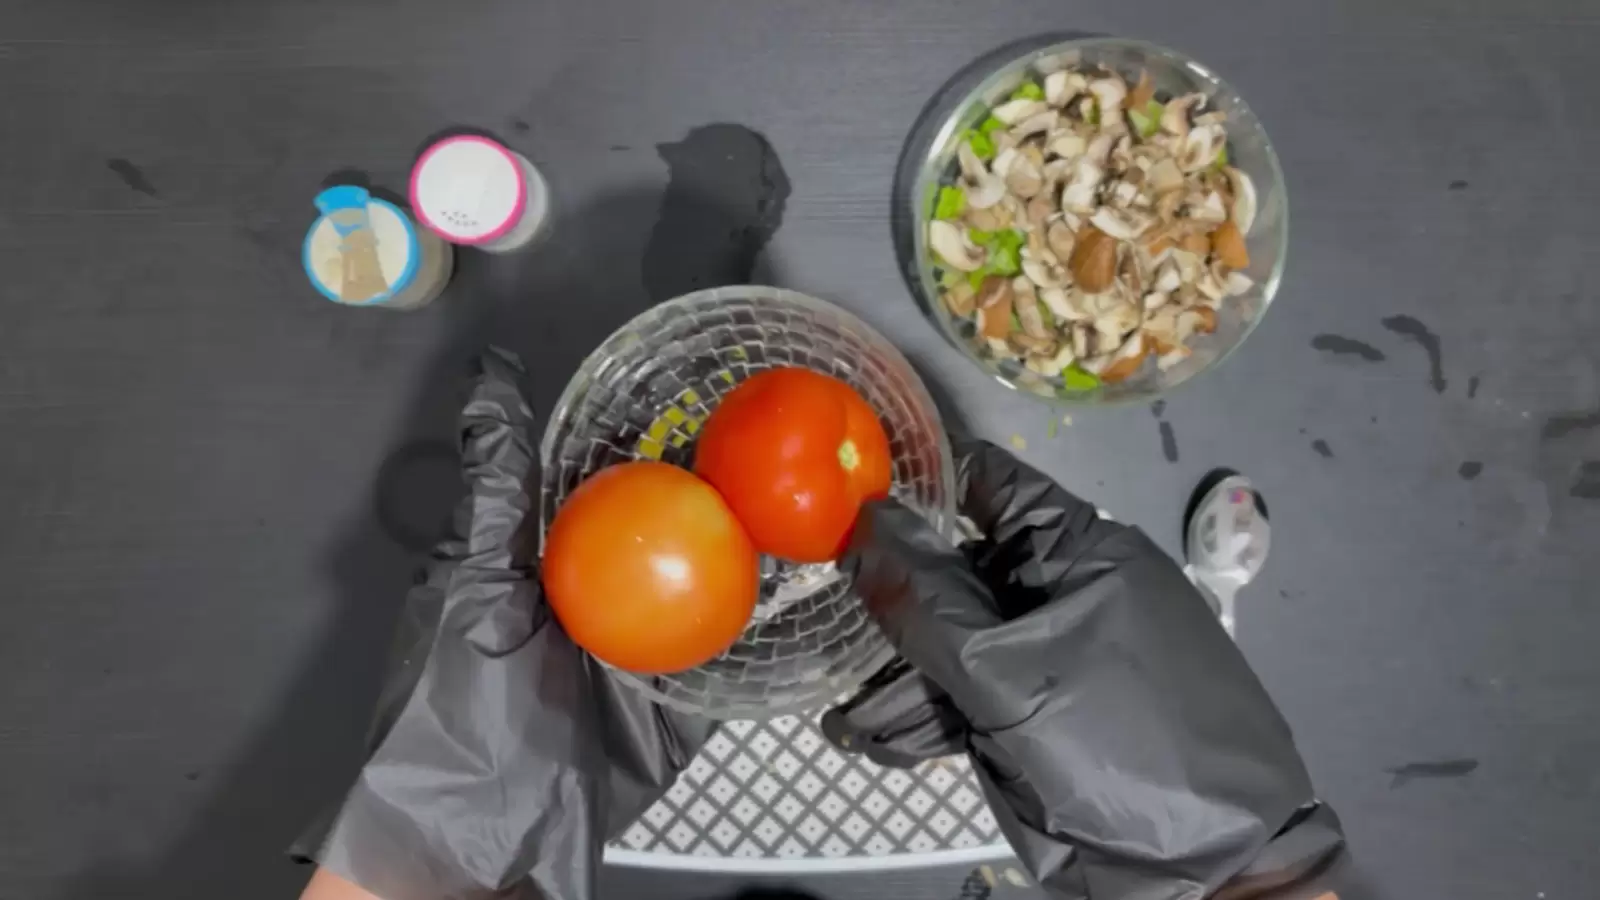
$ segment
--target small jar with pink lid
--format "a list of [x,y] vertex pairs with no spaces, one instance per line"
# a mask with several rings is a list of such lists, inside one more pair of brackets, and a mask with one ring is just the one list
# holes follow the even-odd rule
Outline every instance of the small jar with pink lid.
[[528,246],[547,231],[550,203],[548,184],[536,168],[522,155],[489,138],[475,134],[449,136],[427,147],[412,169],[409,188],[410,205],[420,224],[449,242],[496,253],[510,252]]

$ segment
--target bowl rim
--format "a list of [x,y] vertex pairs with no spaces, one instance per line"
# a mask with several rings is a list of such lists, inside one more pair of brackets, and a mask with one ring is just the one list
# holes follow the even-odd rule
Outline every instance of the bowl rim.
[[[920,112],[903,148],[894,180],[891,225],[902,276],[925,316],[932,319],[938,331],[967,361],[1009,389],[1056,409],[1078,410],[1133,405],[1165,397],[1228,361],[1257,329],[1274,302],[1287,268],[1290,215],[1288,188],[1278,155],[1264,124],[1234,86],[1213,69],[1183,51],[1142,39],[1076,32],[1061,32],[1029,36],[994,48],[966,65],[941,86]],[[1260,289],[1260,310],[1244,326],[1237,340],[1204,367],[1153,392],[1106,398],[1098,392],[1044,396],[1016,383],[970,349],[955,330],[949,315],[940,306],[927,243],[925,210],[928,187],[937,183],[934,164],[972,109],[1003,84],[1044,58],[1076,50],[1104,48],[1127,49],[1179,60],[1208,96],[1225,92],[1259,132],[1268,173],[1281,199],[1281,226],[1276,242],[1276,261]]]
[[[539,442],[538,511],[538,558],[542,561],[549,522],[546,516],[546,473],[552,471],[552,456],[560,427],[591,384],[592,374],[607,362],[601,353],[615,341],[624,340],[641,320],[666,316],[730,293],[747,297],[754,293],[832,316],[845,326],[863,334],[886,350],[902,371],[918,405],[927,413],[936,435],[940,486],[945,500],[943,510],[920,510],[937,532],[954,543],[957,533],[957,511],[955,463],[949,435],[941,412],[921,375],[894,343],[854,313],[835,304],[794,290],[766,285],[740,284],[707,288],[684,294],[639,312],[602,339],[577,367],[546,419]],[[897,651],[880,629],[880,644],[857,666],[817,683],[828,688],[813,696],[782,702],[750,700],[711,709],[695,705],[655,687],[655,679],[681,674],[645,675],[618,669],[589,654],[600,665],[613,673],[619,680],[658,703],[679,711],[719,720],[772,718],[822,708],[857,688],[892,660]],[[868,617],[875,630],[877,621]]]

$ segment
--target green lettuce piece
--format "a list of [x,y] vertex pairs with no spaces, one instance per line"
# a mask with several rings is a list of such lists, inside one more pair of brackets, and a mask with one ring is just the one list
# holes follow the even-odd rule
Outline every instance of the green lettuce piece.
[[967,205],[964,192],[958,187],[948,185],[939,188],[934,205],[934,218],[939,219],[953,219],[961,215]]
[[994,274],[1010,277],[1020,273],[1020,249],[1024,240],[1023,236],[1020,232],[1005,230],[996,233],[993,245],[990,249],[989,259],[986,267]]
[[990,247],[994,246],[1000,232],[972,228],[968,230],[968,238],[976,245],[983,247]]
[[1061,374],[1063,381],[1061,392],[1065,394],[1080,393],[1100,388],[1101,382],[1099,378],[1074,364],[1063,370]]
[[1020,318],[1014,310],[1010,315],[1010,322],[1012,331],[1022,331],[1022,326]]
[[984,267],[972,272],[966,273],[966,279],[969,285],[975,290],[981,289],[982,283],[989,274],[986,267]]
[[1214,166],[1219,171],[1229,165],[1229,155],[1226,143],[1223,144],[1217,155]]
[[1057,437],[1058,431],[1058,421],[1053,414],[1047,424],[1047,438],[1053,439]]
[[996,149],[991,138],[981,131],[969,129],[963,135],[963,140],[969,145],[973,152],[979,159],[986,160],[992,159],[996,154]]
[[1089,125],[1098,127],[1100,123],[1100,112],[1098,100],[1092,100],[1086,120]]
[[1128,114],[1130,120],[1138,137],[1142,139],[1150,137],[1159,130],[1161,117],[1164,105],[1152,99],[1147,104],[1144,110],[1130,110]]
[[986,135],[998,130],[1004,130],[1007,126],[995,117],[991,115],[984,119],[978,129],[979,132]]
[[947,290],[954,288],[964,278],[964,273],[952,268],[941,269],[938,279],[940,286]]
[[1037,83],[1029,81],[1022,84],[1010,95],[1009,100],[1015,100],[1022,99],[1038,101],[1046,98],[1042,86]]

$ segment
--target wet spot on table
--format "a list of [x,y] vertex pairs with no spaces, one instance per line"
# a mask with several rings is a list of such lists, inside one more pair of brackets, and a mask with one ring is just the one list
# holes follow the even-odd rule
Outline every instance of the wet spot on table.
[[1482,462],[1469,460],[1462,462],[1458,468],[1458,474],[1462,479],[1470,481],[1478,477],[1484,468]]
[[754,277],[761,253],[780,226],[791,185],[777,153],[764,136],[739,124],[719,123],[694,128],[682,141],[658,144],[656,150],[668,167],[668,183],[643,262],[643,281],[653,300],[660,302],[703,288],[763,281]]
[[1470,184],[1467,180],[1461,179],[1453,180],[1448,184],[1448,190],[1453,191],[1457,191],[1464,190],[1470,186]]
[[1541,440],[1552,440],[1562,438],[1574,433],[1600,427],[1600,409],[1589,413],[1556,415],[1547,418],[1541,430]]
[[1156,400],[1151,404],[1150,408],[1153,415],[1158,419],[1163,416],[1166,408],[1166,401],[1162,400]]
[[614,152],[624,152],[632,149],[630,145],[624,144],[614,144],[609,146],[609,151]]
[[140,168],[127,159],[123,158],[111,158],[106,161],[106,166],[130,189],[138,193],[152,197],[158,196],[158,192]]
[[192,782],[199,780],[202,774],[202,772],[198,770],[192,770],[184,774],[185,780]]
[[1386,356],[1382,351],[1368,343],[1351,338],[1333,334],[1319,334],[1312,339],[1311,346],[1316,350],[1338,356],[1354,356],[1369,362],[1379,362],[1385,360]]
[[1467,388],[1467,399],[1473,399],[1476,397],[1480,384],[1480,377],[1476,375],[1469,377]]
[[1334,453],[1326,440],[1322,439],[1316,439],[1311,442],[1312,449],[1320,456],[1326,459],[1330,459],[1334,457]]
[[1589,460],[1582,463],[1576,478],[1569,492],[1570,496],[1580,499],[1593,500],[1600,499],[1600,460]]
[[1412,762],[1384,770],[1391,776],[1390,788],[1395,789],[1417,779],[1446,779],[1466,777],[1479,767],[1479,760],[1471,758],[1448,759]]
[[1163,455],[1168,463],[1177,463],[1180,458],[1175,433],[1170,422],[1162,421],[1159,425],[1159,429]]
[[529,131],[531,126],[526,120],[519,118],[511,118],[508,123],[510,128],[517,133],[525,133]]
[[1406,315],[1394,315],[1381,320],[1384,327],[1390,331],[1422,347],[1427,354],[1430,370],[1430,384],[1436,393],[1443,393],[1447,385],[1442,369],[1442,348],[1440,340],[1426,325],[1416,318]]

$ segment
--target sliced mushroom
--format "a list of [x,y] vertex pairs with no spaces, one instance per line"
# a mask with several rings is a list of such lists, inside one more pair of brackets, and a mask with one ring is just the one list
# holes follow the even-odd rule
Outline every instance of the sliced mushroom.
[[1147,173],[1147,178],[1151,189],[1159,194],[1182,189],[1186,183],[1182,172],[1176,162],[1170,157],[1163,157],[1151,165]]
[[1153,313],[1168,304],[1169,296],[1164,292],[1153,290],[1143,296],[1142,304],[1144,311],[1148,314]]
[[1235,167],[1229,166],[1224,170],[1232,188],[1233,200],[1231,216],[1242,235],[1248,235],[1257,212],[1257,200],[1255,188],[1252,179],[1245,173]]
[[1205,307],[1196,307],[1179,312],[1177,319],[1177,332],[1181,343],[1185,342],[1195,334],[1209,334],[1215,331],[1216,323],[1215,311]]
[[1009,133],[1019,140],[1025,140],[1029,137],[1036,134],[1045,134],[1055,129],[1059,121],[1060,115],[1056,110],[1046,109],[1021,121],[1011,128]]
[[1000,104],[991,110],[991,114],[998,120],[1008,126],[1015,125],[1024,120],[1048,109],[1047,105],[1041,101],[1020,98]]
[[964,278],[959,280],[951,287],[943,292],[943,299],[950,312],[959,318],[966,318],[971,316],[976,307],[976,289]]
[[1035,357],[1030,358],[1026,364],[1031,370],[1047,376],[1057,376],[1076,360],[1076,355],[1070,341],[1064,341],[1056,350],[1053,356],[1047,358]]
[[1022,272],[1038,287],[1042,289],[1062,287],[1067,283],[1066,272],[1058,265],[1052,265],[1041,259],[1026,258],[1021,261]]
[[1020,151],[1013,146],[997,153],[989,168],[993,175],[1003,178],[1007,175],[1014,162],[1020,158]]
[[1197,221],[1209,224],[1219,224],[1227,220],[1227,209],[1220,194],[1212,190],[1199,199],[1198,203],[1194,202],[1192,198],[1188,208],[1188,216]]
[[1011,333],[1012,291],[1010,280],[1000,276],[988,276],[983,281],[978,291],[976,301],[981,321],[981,330],[984,336],[990,338],[1004,339]]
[[1117,140],[1117,135],[1102,132],[1094,136],[1088,143],[1084,152],[1084,157],[1096,164],[1102,166],[1107,163],[1111,151]]
[[1154,206],[1155,212],[1158,218],[1165,222],[1170,222],[1175,218],[1184,198],[1180,183],[1180,189],[1167,190],[1159,195]]
[[1185,137],[1183,147],[1178,156],[1180,167],[1186,172],[1195,172],[1205,168],[1214,162],[1225,141],[1225,133],[1220,125],[1209,124],[1192,128]]
[[1085,156],[1079,159],[1061,193],[1061,206],[1063,210],[1088,216],[1097,208],[1096,194],[1104,174],[1102,167]]
[[1141,312],[1131,304],[1118,301],[1095,317],[1094,326],[1097,331],[1115,340],[1119,340],[1128,333],[1138,328],[1143,318]]
[[1223,280],[1224,276],[1220,275],[1214,266],[1205,269],[1195,282],[1195,286],[1201,295],[1213,302],[1218,302],[1227,295]]
[[1224,280],[1224,288],[1228,296],[1238,296],[1248,292],[1253,287],[1254,283],[1252,279],[1240,272],[1235,271],[1228,274]]
[[1092,322],[1093,316],[1079,303],[1080,297],[1075,290],[1064,288],[1041,289],[1038,293],[1039,298],[1058,320],[1069,322]]
[[1117,383],[1125,380],[1135,374],[1142,365],[1149,348],[1142,334],[1136,332],[1128,338],[1114,354],[1109,364],[1099,374],[1102,380],[1108,383]]
[[1101,207],[1089,219],[1093,226],[1108,235],[1119,240],[1131,241],[1136,239],[1156,222],[1153,216],[1134,210]]
[[1179,248],[1186,252],[1195,256],[1202,257],[1208,254],[1210,250],[1210,241],[1206,235],[1198,232],[1189,232],[1182,237],[1179,242]]
[[1029,336],[1040,339],[1052,339],[1053,335],[1047,327],[1039,304],[1040,300],[1030,279],[1020,276],[1012,280],[1013,308],[1017,315],[1024,333]]
[[1210,249],[1222,263],[1231,269],[1243,269],[1249,266],[1249,257],[1243,237],[1238,226],[1233,221],[1229,220],[1224,222],[1210,234]]
[[933,220],[929,226],[929,245],[942,261],[953,268],[965,272],[977,271],[983,265],[987,257],[986,251],[972,243],[963,229],[951,222],[943,220]]
[[1105,77],[1093,79],[1088,83],[1088,90],[1095,98],[1098,106],[1102,128],[1111,120],[1120,120],[1124,102],[1128,92],[1125,82],[1118,75],[1112,74]]
[[1049,152],[1064,159],[1073,159],[1085,152],[1088,142],[1082,135],[1071,129],[1058,129],[1047,137],[1046,148]]
[[1092,326],[1086,323],[1080,323],[1073,326],[1071,332],[1071,345],[1076,358],[1081,360],[1089,356],[1094,332]]
[[1174,346],[1157,356],[1157,367],[1162,371],[1167,371],[1174,367],[1188,358],[1193,352],[1186,346],[1180,344]]
[[1046,238],[1049,248],[1059,261],[1070,259],[1075,242],[1075,237],[1072,231],[1063,221],[1051,222],[1046,232]]
[[1165,294],[1169,294],[1177,290],[1183,281],[1177,262],[1169,258],[1158,267],[1154,285],[1154,289]]
[[988,175],[989,170],[967,141],[962,141],[957,150],[957,159],[962,178],[967,181],[975,181]]
[[963,215],[963,219],[970,227],[985,231],[993,231],[1006,227],[1002,217],[1003,207],[997,204],[984,208],[968,208]]
[[1116,240],[1092,224],[1079,230],[1068,266],[1075,282],[1084,292],[1096,294],[1110,288],[1115,277],[1116,257]]
[[1043,82],[1045,97],[1047,104],[1058,109],[1064,107],[1072,98],[1070,91],[1070,74],[1063,70],[1049,73],[1045,77]]
[[1005,184],[1016,197],[1023,199],[1032,198],[1043,190],[1045,183],[1041,169],[1025,156],[1019,156],[1010,166],[1005,176]]
[[1025,210],[1025,218],[1031,230],[1041,230],[1054,212],[1054,203],[1048,193],[1040,193],[1028,201]]
[[1160,124],[1163,131],[1181,138],[1187,136],[1190,130],[1190,114],[1196,103],[1202,100],[1203,96],[1199,94],[1191,94],[1169,100],[1164,106]]
[[1138,186],[1126,180],[1121,180],[1112,184],[1108,200],[1114,206],[1120,209],[1126,209],[1134,205],[1140,194]]

